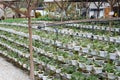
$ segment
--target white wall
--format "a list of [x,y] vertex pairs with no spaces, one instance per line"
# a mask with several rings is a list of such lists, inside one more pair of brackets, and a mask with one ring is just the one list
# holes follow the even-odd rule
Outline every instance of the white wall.
[[1,17],[1,16],[5,15],[4,14],[3,10],[0,9],[0,19]]
[[[97,17],[97,8],[94,3],[91,3],[90,6],[89,17],[93,15],[96,17]],[[104,17],[104,8],[105,8],[110,5],[107,3],[103,4],[102,5],[100,8],[101,10],[100,11],[99,18]],[[95,9],[95,11],[91,11],[91,9]]]

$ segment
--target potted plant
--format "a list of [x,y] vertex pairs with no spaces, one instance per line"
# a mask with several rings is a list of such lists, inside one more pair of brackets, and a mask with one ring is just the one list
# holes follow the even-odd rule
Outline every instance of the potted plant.
[[71,60],[71,64],[75,66],[79,65],[78,64],[78,61],[76,60]]
[[117,80],[120,80],[120,71],[117,71],[116,69],[115,74],[117,76]]
[[83,47],[85,48],[82,48],[82,52],[85,53],[89,53],[89,49],[87,47]]
[[84,76],[81,72],[75,71],[77,72],[72,73],[71,78],[71,80],[85,80],[86,76],[85,78],[85,74]]
[[99,76],[91,75],[87,77],[86,80],[99,80],[98,77]]
[[91,61],[87,61],[86,64],[86,70],[88,71],[92,71],[93,69],[93,62]]
[[108,63],[104,66],[104,70],[108,73],[107,74],[108,79],[115,79],[116,77],[114,73],[115,73],[115,66],[113,64],[109,63]]
[[113,60],[116,60],[118,58],[116,53],[109,53],[109,58]]
[[90,54],[95,55],[97,55],[98,54],[96,50],[90,50]]
[[96,74],[98,74],[102,73],[103,69],[103,67],[97,63],[94,62],[94,66],[93,67]]
[[99,51],[99,55],[102,57],[107,57],[108,54],[107,51]]
[[93,59],[94,59],[92,55],[88,55],[87,57],[89,61],[93,61]]
[[80,46],[74,46],[74,50],[76,51],[80,51]]
[[94,57],[94,61],[100,65],[103,65],[105,61],[103,58],[99,57]]

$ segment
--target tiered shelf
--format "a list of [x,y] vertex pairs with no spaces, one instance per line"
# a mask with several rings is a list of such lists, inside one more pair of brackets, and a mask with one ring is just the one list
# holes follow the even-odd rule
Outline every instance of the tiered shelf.
[[[120,58],[119,56],[120,52],[120,48],[119,44],[120,42],[120,37],[118,36],[106,36],[96,35],[91,32],[87,32],[75,30],[59,26],[56,28],[52,27],[47,27],[40,29],[39,30],[37,26],[33,26],[33,48],[35,69],[34,74],[40,78],[40,79],[47,80],[85,80],[83,79],[90,80],[105,80],[109,79],[118,80],[120,79]],[[0,53],[15,61],[17,63],[28,70],[30,70],[29,65],[29,46],[28,48],[29,42],[29,38],[27,29],[26,25],[16,24],[15,23],[10,26],[10,24],[6,23],[2,23],[0,27],[0,45],[2,46],[0,49]],[[91,29],[93,28],[85,27],[83,28],[87,28]],[[101,29],[98,30],[102,30],[102,27]],[[98,27],[99,26],[95,27],[98,28]],[[16,27],[19,26],[21,27]]]

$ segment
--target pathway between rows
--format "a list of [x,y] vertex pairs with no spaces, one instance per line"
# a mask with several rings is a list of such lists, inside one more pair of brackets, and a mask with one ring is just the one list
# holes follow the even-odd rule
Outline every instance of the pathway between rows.
[[17,68],[13,65],[5,60],[4,58],[0,57],[0,80],[30,80],[28,75],[23,71],[18,68]]

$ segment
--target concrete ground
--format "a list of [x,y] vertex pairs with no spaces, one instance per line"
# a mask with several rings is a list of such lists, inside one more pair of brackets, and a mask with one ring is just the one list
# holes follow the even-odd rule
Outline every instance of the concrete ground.
[[5,60],[4,58],[0,57],[0,80],[30,80],[28,75],[23,71],[18,68],[17,68],[13,65]]

